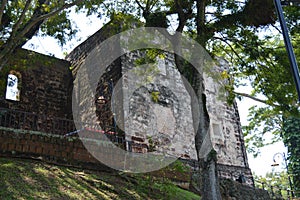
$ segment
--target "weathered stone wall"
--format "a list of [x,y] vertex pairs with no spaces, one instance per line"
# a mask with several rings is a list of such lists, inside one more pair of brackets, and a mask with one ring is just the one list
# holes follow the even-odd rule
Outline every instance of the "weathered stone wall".
[[223,200],[269,200],[273,199],[282,200],[282,198],[271,198],[268,192],[265,190],[260,189],[251,187],[247,185],[236,182],[229,179],[221,179],[220,182],[220,187],[221,195]]
[[[222,89],[222,85],[227,83],[216,83],[216,80],[206,75],[205,79],[207,102],[207,108],[210,118],[210,132],[213,143],[214,148],[217,152],[218,163],[226,165],[239,166],[249,168],[248,162],[243,136],[241,129],[240,119],[237,106],[235,102],[233,102],[233,105],[229,105],[224,97],[226,94]],[[225,60],[218,58],[216,61],[216,65],[215,69],[219,71],[220,75],[224,71],[229,70],[229,64]]]
[[[195,131],[193,127],[192,119],[191,100],[189,94],[185,88],[180,74],[176,69],[174,63],[174,56],[166,55],[164,59],[157,59],[157,63],[142,65],[136,65],[137,60],[145,56],[145,52],[139,52],[134,52],[122,56],[123,88],[123,98],[125,126],[124,129],[127,140],[132,142],[134,152],[146,152],[150,151],[163,152],[168,155],[190,159],[197,159],[195,147]],[[134,144],[138,144],[135,148]],[[140,148],[141,144],[144,148]]]
[[251,171],[251,169],[247,167],[243,167],[230,165],[224,165],[219,163],[217,167],[219,177],[221,177],[225,179],[229,179],[231,180],[238,181],[239,178],[244,177],[245,179],[245,184],[249,186],[253,186],[254,188],[254,180]]
[[[120,58],[118,58],[104,67],[100,67],[105,63],[110,61],[113,56],[119,52],[120,48],[116,45],[107,46],[99,48],[103,41],[120,31],[118,27],[109,23],[93,35],[87,40],[77,47],[65,58],[71,63],[73,75],[75,78],[73,94],[73,111],[78,112],[76,115],[77,119],[76,120],[98,125],[98,129],[106,129],[106,127],[115,127],[116,117],[120,122],[122,120],[123,113],[119,103],[118,104],[117,99],[112,103],[112,89],[117,83],[121,76]],[[112,111],[111,107],[115,105],[116,103],[119,109]],[[100,69],[102,76],[100,77],[95,77],[94,74],[99,74]],[[99,98],[103,98],[106,103],[100,103]],[[99,59],[99,54],[106,54]],[[117,94],[121,96],[121,93]]]
[[[0,156],[7,156],[29,158],[34,158],[58,164],[63,164],[88,168],[100,170],[114,170],[102,164],[89,153],[86,149],[82,142],[82,140],[77,137],[64,137],[63,135],[49,134],[41,132],[27,130],[15,129],[10,128],[0,127]],[[118,155],[114,154],[110,154],[110,151],[99,152],[99,153],[103,159],[112,160]],[[100,144],[95,141],[89,141],[90,147],[95,146],[96,149],[98,149]],[[105,150],[105,149],[109,144],[103,143],[101,148]],[[85,134],[91,134],[90,132]]]
[[69,68],[69,64],[67,61],[25,50],[22,50],[16,53],[16,59],[10,61],[6,67],[17,66],[18,71],[21,73],[21,93],[19,102],[12,101],[4,99],[4,93],[0,103],[0,107],[3,107],[32,113],[49,117],[56,117],[72,119],[71,99],[73,84],[73,79],[72,74]]
[[[226,100],[226,93],[223,88],[227,81],[220,78],[213,78],[208,75],[205,76],[205,81],[207,108],[210,119],[210,134],[213,146],[217,153],[218,165],[219,172],[220,177],[227,178],[234,180],[238,179],[240,175],[244,175],[247,185],[254,185],[251,169],[249,167],[247,155],[244,142],[243,133],[242,134],[240,119],[236,102],[231,105],[228,104]],[[214,68],[216,72],[220,74],[224,71],[228,71],[229,67],[228,62],[220,58],[216,58],[216,65]]]
[[[115,118],[118,116],[123,116],[123,110],[121,106],[120,107],[121,103],[116,103],[120,99],[113,98],[114,87],[117,83],[120,78],[121,78],[120,59],[117,59],[106,71],[100,78],[96,89],[96,114],[100,125],[103,129],[116,131],[116,122]],[[115,109],[115,104],[119,104],[120,105],[116,108]]]
[[[113,25],[110,24],[112,23],[108,23],[102,28],[91,36],[86,40],[78,46],[71,52],[70,52],[66,58],[71,64],[72,71],[75,76],[77,74],[76,73],[81,65],[84,63],[86,58],[90,53],[92,51],[102,43],[103,41],[112,36],[120,31],[118,27]],[[110,49],[112,52],[117,49]],[[109,49],[105,50],[109,51]]]
[[[183,84],[180,74],[175,68],[174,59],[168,55],[164,59],[158,60],[157,68],[159,72],[156,80],[151,82],[141,82],[146,73],[140,78],[136,76],[134,70],[136,60],[143,56],[141,52],[135,52],[122,56],[108,67],[104,76],[98,78],[98,87],[95,98],[98,98],[101,93],[102,83],[106,82],[113,77],[118,77],[112,81],[114,85],[118,84],[117,79],[122,78],[121,82],[123,103],[118,105],[124,113],[117,114],[117,122],[125,132],[125,136],[127,140],[138,144],[136,149],[131,149],[136,152],[142,152],[153,151],[158,144],[162,144],[163,148],[167,148],[169,152],[177,151],[177,156],[179,156],[191,159],[196,159],[194,143],[194,134],[191,107],[190,103],[191,99]],[[207,100],[207,108],[210,118],[210,136],[213,146],[217,153],[218,163],[223,166],[224,172],[220,175],[235,180],[241,175],[237,173],[231,173],[237,168],[244,168],[240,171],[245,177],[248,184],[253,185],[253,179],[249,167],[237,108],[235,103],[232,105],[228,105],[225,99],[220,99],[221,89],[221,85],[216,83],[214,79],[205,75],[205,84]],[[86,58],[96,52],[106,51],[113,52],[119,49],[110,49],[115,47],[108,47],[104,49],[100,46],[103,41],[112,34],[111,27],[107,25],[81,45],[76,48],[68,57],[68,59],[77,72],[81,65],[86,63]],[[222,59],[218,59],[214,68],[219,73],[229,68],[228,63]],[[84,111],[88,110],[95,102],[91,101],[88,107]],[[93,115],[97,110],[90,110],[89,115]],[[157,100],[152,100],[156,93],[158,95]],[[160,139],[154,140],[157,135],[161,135]],[[80,92],[89,90],[81,88]],[[113,102],[107,102],[110,107]],[[118,72],[118,74],[110,75],[110,74]],[[150,129],[149,124],[154,125]],[[162,151],[162,149],[156,148],[156,150]],[[174,134],[171,138],[169,133]],[[102,61],[94,60],[98,63]],[[142,68],[136,70],[146,70]],[[107,99],[111,99],[110,95]],[[88,98],[83,98],[84,101]],[[77,102],[81,104],[84,102]]]

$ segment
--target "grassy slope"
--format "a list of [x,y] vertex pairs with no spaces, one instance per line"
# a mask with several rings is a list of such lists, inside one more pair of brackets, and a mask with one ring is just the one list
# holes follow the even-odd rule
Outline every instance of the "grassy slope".
[[56,166],[37,161],[6,158],[0,158],[0,200],[31,199],[105,199],[162,199],[181,200],[185,199],[189,200],[196,199],[200,199],[199,195],[181,189],[167,181],[155,181],[149,176],[134,175],[116,174],[92,171]]

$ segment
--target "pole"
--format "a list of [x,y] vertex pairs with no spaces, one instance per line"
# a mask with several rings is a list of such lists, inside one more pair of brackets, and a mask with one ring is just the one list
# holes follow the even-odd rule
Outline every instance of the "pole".
[[296,59],[291,42],[289,37],[289,33],[287,27],[286,22],[284,18],[282,6],[280,0],[274,0],[276,9],[279,19],[286,48],[288,55],[289,60],[292,72],[298,95],[298,101],[300,101],[300,83],[299,70],[297,64]]
[[291,194],[293,198],[294,196],[294,194],[293,187],[289,172],[287,160],[285,154],[286,153],[283,153],[283,157],[285,164],[287,172],[289,184],[291,189]]

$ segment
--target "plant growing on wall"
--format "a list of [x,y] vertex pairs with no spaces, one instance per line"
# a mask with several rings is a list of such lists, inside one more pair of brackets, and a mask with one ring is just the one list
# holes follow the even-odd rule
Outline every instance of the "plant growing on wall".
[[152,91],[151,94],[151,98],[153,102],[157,103],[159,100],[159,98],[160,92],[156,91]]

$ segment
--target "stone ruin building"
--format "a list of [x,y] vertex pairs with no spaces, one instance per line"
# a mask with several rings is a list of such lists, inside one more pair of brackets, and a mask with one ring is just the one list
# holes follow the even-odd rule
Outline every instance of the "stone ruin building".
[[[193,124],[191,104],[192,100],[174,63],[174,58],[169,54],[163,59],[158,59],[156,74],[159,78],[154,82],[148,82],[138,85],[133,91],[127,90],[140,80],[132,73],[128,73],[133,67],[136,60],[144,56],[143,52],[135,51],[123,55],[110,64],[101,76],[96,81],[96,90],[91,98],[96,110],[92,109],[85,114],[77,113],[83,119],[93,116],[104,132],[112,135],[116,134],[123,139],[123,148],[129,151],[141,153],[164,150],[180,158],[186,163],[196,163],[197,157],[194,142],[195,131]],[[114,33],[114,27],[108,24],[91,36],[68,55],[66,61],[42,55],[38,55],[32,52],[21,52],[20,58],[27,59],[31,56],[36,56],[35,60],[31,63],[34,67],[25,70],[21,70],[22,76],[21,100],[17,102],[8,101],[1,99],[0,104],[2,108],[25,111],[20,114],[14,113],[9,116],[15,124],[9,123],[9,127],[28,130],[23,137],[17,136],[12,136],[11,143],[0,143],[1,154],[11,153],[23,155],[25,151],[31,155],[45,155],[62,162],[68,162],[73,159],[92,163],[96,162],[94,158],[86,153],[80,141],[67,139],[66,135],[76,133],[72,119],[72,102],[79,105],[83,104],[76,96],[78,92],[75,87],[72,95],[73,83],[82,78],[77,73],[86,59],[95,49],[99,49],[100,44]],[[211,77],[205,76],[207,103],[207,108],[210,118],[210,131],[209,135],[214,149],[217,153],[219,177],[237,180],[243,178],[248,185],[254,186],[253,178],[248,163],[238,110],[236,104],[230,105],[218,98],[219,87]],[[54,139],[48,139],[49,135],[39,134],[41,132],[46,132],[54,127],[64,136],[58,136]],[[228,62],[218,58],[218,63],[215,67],[221,71],[228,68]],[[13,132],[9,129],[2,129],[0,136],[0,141],[7,139]],[[7,122],[6,110],[0,110],[1,126]],[[122,98],[114,98],[114,87],[120,84],[118,93]],[[117,49],[104,49],[112,52]],[[47,63],[39,61],[46,58]],[[84,92],[84,85],[79,92]],[[67,148],[61,147],[61,144],[68,146]],[[23,123],[16,123],[19,119]],[[63,121],[56,119],[69,119]],[[28,120],[22,121],[22,117]],[[30,142],[24,140],[30,138]],[[153,125],[150,129],[148,124]]]
[[[186,161],[192,161],[197,160],[197,156],[195,148],[195,132],[192,121],[192,117],[191,106],[192,100],[175,65],[173,56],[169,54],[162,59],[157,58],[157,64],[156,78],[148,83],[143,81],[145,77],[139,78],[136,71],[132,73],[136,61],[145,55],[140,51],[136,51],[124,54],[109,65],[101,77],[98,77],[95,95],[96,111],[92,110],[88,112],[91,116],[97,113],[97,120],[101,127],[107,131],[116,131],[120,128],[127,143],[124,148],[133,152],[144,153],[163,148],[167,149],[166,151]],[[218,95],[220,86],[214,82],[213,78],[205,76],[206,91],[207,99],[207,107],[210,118],[210,137],[214,149],[217,153],[219,173],[221,177],[228,178],[236,180],[244,176],[247,184],[253,185],[253,179],[248,163],[247,156],[240,121],[239,115],[236,103],[229,105],[224,101],[220,100]],[[101,51],[99,45],[112,35],[114,27],[108,24],[74,49],[66,58],[71,63],[76,79],[82,79],[75,74],[95,49]],[[214,66],[221,71],[229,67],[225,60],[218,59],[218,66]],[[118,101],[113,95],[114,92],[112,86],[120,85],[118,95],[122,96],[122,101]],[[85,90],[84,86],[77,91],[72,91],[75,95]],[[143,71],[152,66],[146,66],[136,69]],[[114,48],[105,51],[113,52],[119,50]],[[83,119],[91,117],[81,115]],[[134,87],[134,91],[129,89]],[[81,101],[77,99],[74,101]]]

